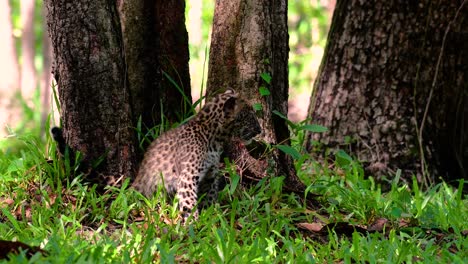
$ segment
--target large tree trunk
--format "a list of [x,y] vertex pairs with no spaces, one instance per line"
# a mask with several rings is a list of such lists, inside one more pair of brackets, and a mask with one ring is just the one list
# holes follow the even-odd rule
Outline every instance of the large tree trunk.
[[[368,1],[345,0],[337,2],[326,49],[309,108],[309,114],[314,122],[329,128],[328,133],[308,135],[307,147],[312,148],[312,140],[316,140],[331,148],[343,148],[352,152],[365,164],[368,173],[376,176],[393,175],[397,169],[401,169],[405,178],[410,179],[415,173],[419,181],[429,183],[440,175],[448,179],[467,178],[468,158],[468,138],[465,130],[468,124],[467,84],[468,70],[468,22],[466,1],[455,0],[449,1]],[[349,144],[344,139],[349,136],[351,140]]]
[[16,113],[20,111],[14,111],[13,106],[11,103],[15,92],[19,90],[19,70],[15,45],[14,41],[12,24],[9,1],[0,1],[0,36],[4,36],[0,42],[0,80],[2,80],[0,84],[0,138],[6,135],[6,124],[11,124],[20,119]]
[[121,28],[119,22],[119,18],[115,4],[111,1],[97,0],[92,1],[86,0],[77,1],[55,0],[47,0],[48,13],[47,20],[54,51],[54,76],[58,85],[61,108],[61,117],[66,141],[72,149],[77,150],[84,154],[84,158],[89,164],[102,158],[105,160],[94,170],[101,176],[111,176],[116,177],[134,175],[136,162],[135,155],[135,141],[130,104],[130,93],[126,85],[125,61],[122,46]]
[[[287,117],[288,83],[288,74],[287,67],[288,55],[287,0],[272,1],[218,0],[215,7],[207,86],[207,95],[232,88],[239,92],[243,97],[249,99],[251,104],[261,105],[262,109],[259,113],[259,119],[262,129],[261,140],[271,144],[289,144],[289,131],[285,120],[271,112],[275,110]],[[286,176],[287,185],[293,189],[299,190],[304,187],[297,178],[291,158],[276,150],[272,154],[272,159],[275,163],[275,174]],[[262,85],[272,93],[266,96],[261,96],[259,89]],[[261,78],[261,74],[271,75],[271,83]],[[239,149],[234,148],[228,151],[240,152]],[[228,153],[228,155],[240,156],[235,153]]]
[[36,70],[34,62],[35,56],[35,43],[34,20],[34,16],[35,0],[22,0],[20,4],[20,10],[22,30],[21,47],[21,56],[22,60],[21,67],[21,88],[22,94],[25,99],[32,99],[32,95],[33,95],[36,88],[37,82]]

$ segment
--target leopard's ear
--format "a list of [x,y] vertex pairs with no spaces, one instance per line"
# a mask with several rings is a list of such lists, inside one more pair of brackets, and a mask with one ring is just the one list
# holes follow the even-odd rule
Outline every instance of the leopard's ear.
[[224,104],[223,109],[224,112],[226,117],[229,116],[233,116],[235,112],[236,109],[237,99],[236,97],[229,97]]
[[232,94],[237,96],[237,94],[235,90],[231,88],[229,88],[223,93],[226,94]]

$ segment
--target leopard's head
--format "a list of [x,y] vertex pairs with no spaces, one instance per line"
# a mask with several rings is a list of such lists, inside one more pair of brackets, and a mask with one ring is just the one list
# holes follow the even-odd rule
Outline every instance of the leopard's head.
[[254,109],[247,101],[243,99],[233,90],[228,90],[224,93],[234,95],[225,101],[224,108],[224,127],[229,138],[230,137],[235,137],[239,138],[244,141],[248,141],[257,135],[261,133],[261,128]]
[[215,126],[222,137],[228,138],[232,136],[237,137],[245,141],[247,141],[254,137],[261,132],[261,129],[254,110],[246,101],[240,98],[239,94],[232,89],[228,89],[223,93],[218,94],[211,98],[207,102],[200,112],[199,117],[201,122],[206,123],[211,123],[213,128]]
[[234,90],[229,89],[223,93],[216,94],[216,95],[206,100],[205,104],[198,114],[196,116],[193,122],[197,123],[201,129],[205,130],[205,132],[209,132],[217,134],[224,134],[226,126],[231,123],[235,116],[236,110],[238,107],[237,101],[238,95]]
[[257,118],[256,113],[252,106],[251,106],[246,102],[242,100],[238,100],[239,108],[236,113],[231,126],[232,132],[232,136],[240,138],[244,141],[248,141],[257,135],[261,133],[261,127]]

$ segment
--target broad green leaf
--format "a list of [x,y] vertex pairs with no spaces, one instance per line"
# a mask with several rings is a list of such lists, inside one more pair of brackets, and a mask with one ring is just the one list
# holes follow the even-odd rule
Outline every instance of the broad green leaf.
[[335,153],[336,162],[341,166],[345,166],[349,165],[352,161],[353,160],[351,156],[349,156],[346,152],[342,150],[338,150],[336,154]]
[[305,130],[316,133],[320,133],[327,132],[328,130],[328,128],[320,125],[313,124],[309,124],[300,127],[299,130]]
[[266,96],[270,95],[270,92],[266,87],[262,86],[259,88],[260,95],[262,96]]
[[263,108],[261,104],[262,103],[254,103],[253,106],[254,110],[257,111],[261,111]]
[[272,83],[271,82],[272,77],[271,76],[269,73],[263,73],[260,75],[263,80],[268,84]]
[[285,153],[289,155],[295,159],[297,160],[298,159],[301,157],[301,154],[295,149],[290,146],[286,145],[276,145],[276,147]]
[[288,120],[288,118],[284,115],[278,111],[276,110],[274,110],[271,112],[282,118],[286,120]]
[[286,121],[291,128],[296,129],[297,129],[297,125],[293,122],[291,121],[284,115],[278,111],[277,110],[273,110],[272,113],[280,117],[285,120],[286,120]]

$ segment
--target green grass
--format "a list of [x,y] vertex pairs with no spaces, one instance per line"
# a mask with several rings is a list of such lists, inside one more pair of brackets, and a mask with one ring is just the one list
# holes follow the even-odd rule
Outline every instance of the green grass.
[[[83,186],[78,179],[66,181],[69,169],[56,159],[53,144],[47,148],[31,136],[15,139],[22,146],[20,151],[0,151],[0,239],[18,241],[43,248],[50,253],[47,257],[37,254],[29,261],[24,253],[11,257],[10,263],[148,263],[154,261],[164,263],[193,262],[204,263],[448,263],[468,263],[468,208],[468,200],[460,192],[463,182],[457,189],[444,183],[422,192],[415,183],[412,187],[400,182],[396,176],[389,192],[383,194],[374,180],[364,178],[361,166],[353,161],[334,165],[332,169],[303,158],[298,159],[299,175],[308,185],[308,192],[319,194],[320,208],[307,208],[301,196],[281,192],[284,177],[266,179],[248,188],[236,184],[240,177],[231,171],[231,181],[220,194],[220,202],[202,211],[199,220],[187,226],[180,225],[177,220],[178,212],[176,204],[167,203],[162,191],[149,200],[133,190],[125,189],[110,189],[103,195],[98,195],[92,186]],[[298,223],[319,223],[323,225],[344,221],[352,227],[371,225],[375,220],[384,218],[390,223],[380,232],[363,233],[334,230],[319,232],[300,229]],[[48,162],[46,152],[51,153],[52,161]],[[11,139],[1,145],[6,147]]]

